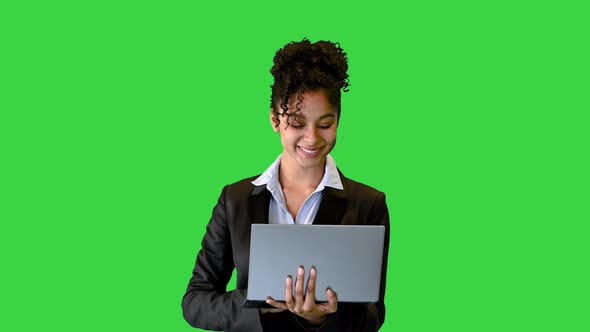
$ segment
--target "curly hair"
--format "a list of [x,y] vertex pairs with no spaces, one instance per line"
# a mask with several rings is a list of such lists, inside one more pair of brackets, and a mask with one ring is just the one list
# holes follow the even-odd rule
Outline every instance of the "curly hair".
[[[336,108],[338,118],[340,117],[341,103],[341,88],[344,92],[348,92],[349,82],[347,71],[348,67],[348,57],[339,44],[328,41],[319,41],[312,44],[306,37],[300,42],[293,42],[289,43],[277,51],[273,60],[274,64],[270,71],[274,78],[274,82],[271,86],[271,109],[276,120],[276,126],[280,123],[279,116],[287,116],[287,124],[291,115],[300,111],[301,95],[305,92],[322,90],[326,93],[329,103]],[[294,97],[297,101],[294,112],[289,113],[290,97]],[[282,112],[277,109],[279,106]]]

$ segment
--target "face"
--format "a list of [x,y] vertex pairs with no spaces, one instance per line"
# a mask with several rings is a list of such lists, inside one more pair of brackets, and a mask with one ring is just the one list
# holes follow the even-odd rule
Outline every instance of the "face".
[[326,157],[336,144],[337,122],[337,114],[335,109],[328,101],[327,97],[323,91],[311,91],[303,93],[299,112],[294,113],[296,100],[290,104],[288,113],[292,116],[280,116],[280,123],[277,127],[271,110],[271,124],[274,130],[280,134],[281,140],[283,147],[283,156],[281,162],[292,167],[297,167],[305,169],[324,167]]

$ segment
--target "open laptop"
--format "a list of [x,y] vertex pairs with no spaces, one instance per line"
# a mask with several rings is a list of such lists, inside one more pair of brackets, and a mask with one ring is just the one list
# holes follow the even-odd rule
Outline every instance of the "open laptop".
[[293,291],[298,268],[302,264],[305,269],[305,285],[307,284],[310,268],[315,265],[317,272],[315,297],[318,302],[327,301],[325,290],[329,287],[335,291],[340,302],[375,303],[379,298],[385,229],[383,226],[337,225],[298,225],[252,224],[251,237],[247,299],[242,306],[248,308],[270,307],[265,302],[268,295],[279,301],[285,301],[285,277],[290,274],[294,278]]

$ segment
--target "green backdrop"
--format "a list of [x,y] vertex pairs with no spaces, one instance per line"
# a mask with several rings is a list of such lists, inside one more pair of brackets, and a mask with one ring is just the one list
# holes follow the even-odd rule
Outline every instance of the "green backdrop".
[[280,142],[268,123],[270,68],[275,51],[290,40],[338,40],[349,55],[351,91],[344,95],[338,145],[332,153],[344,174],[386,192],[392,227],[388,277],[386,331],[590,331],[588,274],[590,203],[588,172],[589,128],[588,11],[581,1],[429,1],[381,2],[304,1],[292,2],[108,1],[1,3],[0,8],[0,242],[2,269],[0,275],[1,331],[194,331],[182,319],[180,304],[210,214],[223,185],[262,172],[280,153]]

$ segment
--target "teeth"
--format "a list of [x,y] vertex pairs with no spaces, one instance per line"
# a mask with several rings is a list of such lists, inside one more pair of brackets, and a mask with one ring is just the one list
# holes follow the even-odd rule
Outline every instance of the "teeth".
[[319,151],[319,149],[313,150],[309,150],[302,147],[299,147],[305,152],[310,154],[317,153],[315,152]]

